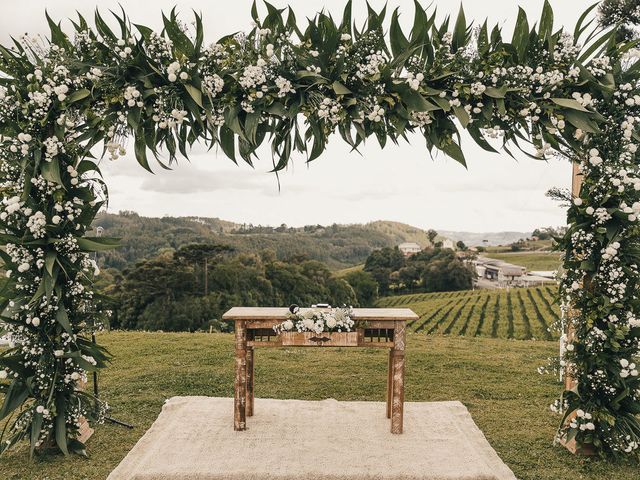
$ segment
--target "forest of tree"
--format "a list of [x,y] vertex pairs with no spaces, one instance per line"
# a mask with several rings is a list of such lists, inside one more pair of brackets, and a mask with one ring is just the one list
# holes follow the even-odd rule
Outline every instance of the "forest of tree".
[[[95,225],[102,227],[102,235],[121,238],[121,249],[100,252],[97,259],[103,271],[96,285],[112,312],[111,328],[176,331],[227,330],[231,327],[221,321],[222,314],[231,306],[286,306],[294,303],[303,306],[326,302],[334,306],[373,306],[380,296],[405,292],[425,292],[471,288],[473,274],[452,250],[440,248],[441,238],[435,230],[425,231],[394,222],[375,222],[364,225],[310,225],[300,228],[241,225],[213,218],[187,217],[145,218],[131,212],[122,212],[117,215],[101,213]],[[413,241],[430,247],[406,259],[395,246],[404,241]],[[335,268],[363,264],[364,270],[355,269],[341,276],[334,274]]]
[[354,282],[355,289],[344,278],[336,278],[323,263],[303,257],[292,258],[288,261],[277,260],[272,252],[265,251],[260,254],[237,254],[231,247],[212,244],[192,244],[171,252],[166,252],[156,257],[144,260],[121,272],[112,268],[105,269],[97,286],[106,297],[112,313],[111,328],[146,330],[183,331],[205,330],[211,328],[224,331],[230,328],[221,319],[222,314],[233,305],[256,306],[297,304],[306,306],[316,303],[329,303],[335,306],[360,306],[357,292],[363,292],[362,297],[368,306],[377,299],[376,285],[366,281]]
[[380,296],[398,293],[453,291],[471,289],[475,275],[474,270],[467,265],[450,249],[438,247],[428,248],[419,253],[406,257],[402,253],[397,247],[380,249],[375,251],[367,258],[363,272],[371,274],[378,286],[378,291]]

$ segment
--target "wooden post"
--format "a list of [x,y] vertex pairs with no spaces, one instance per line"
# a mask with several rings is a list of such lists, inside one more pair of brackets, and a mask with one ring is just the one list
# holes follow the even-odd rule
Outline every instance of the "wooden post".
[[[84,444],[85,444],[94,433],[94,429],[90,427],[90,426],[86,418],[83,415],[80,419],[80,425],[77,440]],[[81,391],[86,389],[87,382],[83,381],[78,381],[76,385],[76,389]]]
[[247,375],[246,379],[247,387],[246,410],[246,416],[248,417],[253,416],[254,404],[254,347],[247,347],[247,358],[246,363]]
[[[584,445],[578,449],[575,439],[568,441],[564,437],[558,442],[572,453],[585,456],[591,456],[595,454],[593,447],[589,445]],[[579,170],[579,163],[573,161],[572,170],[572,187],[571,191],[573,199],[579,197],[583,178]],[[578,384],[571,366],[565,363],[563,379],[565,391],[575,389]],[[567,314],[567,322],[565,330],[566,342],[571,343],[575,336],[575,329],[571,321],[576,310],[570,305]],[[586,275],[582,280],[583,288],[589,286],[591,279]],[[575,417],[577,412],[571,412],[565,421],[568,425]]]
[[246,409],[247,387],[246,383],[247,379],[247,342],[246,323],[243,319],[235,322],[235,355],[234,408],[234,430],[238,431],[242,431],[246,430]]
[[[579,197],[580,191],[582,184],[582,175],[579,170],[579,163],[574,161],[572,165],[572,197],[575,198]],[[565,364],[563,377],[564,381],[564,390],[570,390],[576,387],[577,383],[573,375],[572,370],[569,365]],[[571,319],[573,316],[574,309],[570,306],[567,312],[567,322],[565,330],[566,342],[569,343],[574,339],[575,331]],[[583,283],[587,281],[587,279],[583,279]]]
[[388,356],[388,372],[387,381],[386,404],[386,412],[387,418],[391,419],[391,409],[393,389],[392,390],[393,380],[393,350],[390,348]]
[[395,321],[394,336],[394,346],[392,350],[393,376],[391,415],[391,434],[401,434],[403,430],[403,414],[404,392],[404,378],[405,356],[405,328],[406,326],[404,321]]

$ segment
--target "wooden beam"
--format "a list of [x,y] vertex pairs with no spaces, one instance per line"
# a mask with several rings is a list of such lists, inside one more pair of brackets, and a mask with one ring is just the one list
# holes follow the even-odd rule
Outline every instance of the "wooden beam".
[[[593,456],[595,452],[594,448],[589,445],[585,445],[579,448],[576,443],[575,439],[568,441],[563,437],[558,442],[573,454],[585,456]],[[583,176],[579,170],[580,163],[574,161],[572,165],[572,185],[571,192],[574,199],[579,198],[583,180]],[[565,363],[563,379],[565,391],[575,389],[578,384],[571,366]],[[575,329],[571,321],[575,314],[576,310],[571,305],[567,313],[567,323],[565,328],[566,342],[571,343],[575,337]],[[568,424],[575,418],[576,413],[572,411],[564,422]],[[582,279],[583,286],[590,284],[590,278],[586,276]]]
[[[580,164],[574,161],[572,164],[572,186],[571,191],[573,199],[579,197],[582,184],[583,176],[580,172]],[[570,390],[576,387],[577,383],[572,373],[571,368],[566,364],[563,377],[565,390]],[[569,344],[574,339],[575,331],[571,319],[575,310],[569,308],[567,315],[567,324],[565,330],[566,340]]]

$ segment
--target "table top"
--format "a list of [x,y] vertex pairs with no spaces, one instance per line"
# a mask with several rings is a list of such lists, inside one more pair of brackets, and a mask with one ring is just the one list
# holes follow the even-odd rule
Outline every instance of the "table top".
[[[235,321],[244,320],[286,320],[290,313],[288,307],[233,307],[222,316],[223,320],[231,320]],[[410,309],[406,308],[355,308],[351,310],[353,320],[367,321],[371,321],[375,320],[380,321],[411,321],[419,319],[419,316]],[[303,313],[308,310],[322,310],[320,309],[301,308],[299,312]]]

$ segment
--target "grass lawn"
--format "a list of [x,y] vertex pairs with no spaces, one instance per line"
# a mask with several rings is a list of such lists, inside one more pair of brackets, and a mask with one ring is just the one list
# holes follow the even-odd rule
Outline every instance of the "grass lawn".
[[[420,333],[408,336],[406,401],[460,400],[465,404],[493,447],[519,478],[532,480],[583,479],[639,479],[638,465],[614,465],[573,456],[561,448],[551,445],[557,419],[549,412],[548,405],[554,400],[559,388],[553,378],[538,376],[535,369],[558,350],[556,342],[504,340],[499,338],[426,336]],[[115,356],[112,366],[102,375],[101,387],[103,396],[113,406],[113,416],[136,425],[134,431],[113,425],[100,426],[88,444],[90,458],[56,456],[29,460],[26,445],[0,459],[0,480],[104,479],[132,447],[156,418],[166,398],[176,395],[233,396],[233,336],[228,334],[111,333],[100,335],[100,340]],[[276,398],[359,400],[383,401],[386,381],[386,353],[378,350],[324,349],[261,349],[256,354],[256,396]],[[233,419],[229,416],[230,433]]]
[[530,271],[549,271],[558,270],[561,264],[560,256],[560,252],[521,252],[485,253],[481,254],[487,257],[501,260],[526,267]]

